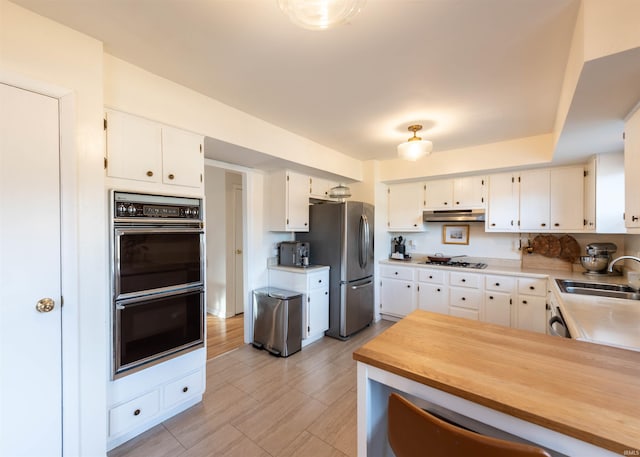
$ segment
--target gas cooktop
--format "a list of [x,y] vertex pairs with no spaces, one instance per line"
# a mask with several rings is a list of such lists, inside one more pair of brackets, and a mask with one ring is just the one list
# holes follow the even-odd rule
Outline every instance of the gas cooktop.
[[475,269],[483,269],[487,267],[487,263],[473,263],[461,261],[436,262],[427,260],[424,264],[431,265],[442,266],[455,267]]

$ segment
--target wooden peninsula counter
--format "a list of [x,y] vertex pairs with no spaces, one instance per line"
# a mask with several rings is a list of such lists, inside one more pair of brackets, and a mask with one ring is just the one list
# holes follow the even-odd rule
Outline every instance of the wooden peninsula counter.
[[640,455],[640,353],[627,350],[556,337],[422,311],[415,311],[354,352],[353,358],[358,362],[358,453],[359,457],[392,455],[386,436],[386,405],[389,392],[403,392],[412,400],[424,407],[448,411],[473,423],[486,424],[492,429],[525,439],[562,455],[577,456]]

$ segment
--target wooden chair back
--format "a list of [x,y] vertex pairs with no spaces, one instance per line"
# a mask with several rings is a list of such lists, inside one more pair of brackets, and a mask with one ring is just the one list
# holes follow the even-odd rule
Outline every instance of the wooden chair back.
[[397,457],[446,457],[463,456],[486,457],[550,457],[546,451],[535,446],[503,440],[479,434],[448,423],[419,408],[398,394],[392,393],[389,398],[388,405],[388,439],[391,447]]

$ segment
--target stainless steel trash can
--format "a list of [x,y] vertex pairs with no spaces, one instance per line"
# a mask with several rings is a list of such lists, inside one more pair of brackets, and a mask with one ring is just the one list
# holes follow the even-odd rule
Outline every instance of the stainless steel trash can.
[[268,287],[254,290],[253,295],[254,328],[253,341],[254,347],[263,348],[278,356],[287,357],[301,349],[302,323],[302,293]]

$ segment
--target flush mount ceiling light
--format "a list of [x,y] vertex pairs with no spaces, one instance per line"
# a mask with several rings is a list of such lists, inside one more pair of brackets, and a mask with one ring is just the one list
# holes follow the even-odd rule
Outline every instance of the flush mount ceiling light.
[[422,125],[411,125],[407,129],[413,132],[413,137],[409,138],[406,142],[399,144],[397,147],[398,156],[403,159],[411,161],[415,161],[420,158],[428,154],[432,151],[433,145],[431,141],[426,140],[422,140],[422,138],[416,136],[416,132],[422,129]]
[[347,21],[360,12],[366,0],[278,0],[278,4],[280,8],[289,18],[293,23],[303,28],[313,30],[324,30]]

